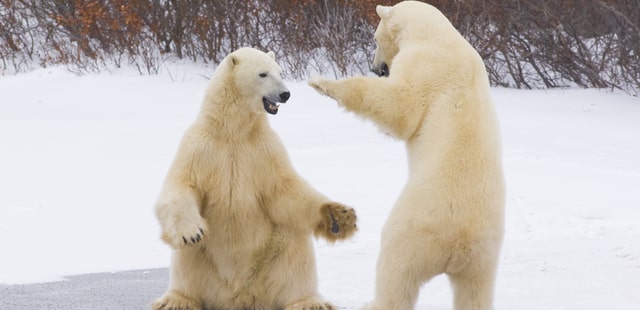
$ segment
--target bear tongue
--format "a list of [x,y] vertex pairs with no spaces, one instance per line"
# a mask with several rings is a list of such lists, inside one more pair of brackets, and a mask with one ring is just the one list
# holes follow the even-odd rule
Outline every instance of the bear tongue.
[[275,115],[278,111],[278,109],[280,105],[279,103],[273,102],[265,98],[263,98],[264,107],[267,112]]

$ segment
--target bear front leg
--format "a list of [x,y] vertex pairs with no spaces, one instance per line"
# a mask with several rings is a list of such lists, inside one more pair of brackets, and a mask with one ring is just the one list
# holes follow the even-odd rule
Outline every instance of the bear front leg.
[[345,98],[340,89],[340,84],[339,86],[340,81],[332,80],[327,79],[323,77],[315,77],[308,80],[308,85],[315,89],[319,93],[325,96],[327,96],[335,100],[341,104],[345,101],[350,101]]
[[392,99],[393,93],[388,79],[384,78],[372,78],[359,76],[338,80],[332,80],[321,77],[316,77],[309,79],[307,83],[319,93],[335,100],[342,106],[348,110],[356,113],[365,115],[372,110],[386,110],[388,105],[393,103]]
[[329,88],[327,84],[329,83],[329,80],[325,78],[321,77],[313,77],[313,78],[308,79],[307,84],[316,90],[319,94],[330,97],[334,99],[335,99],[329,92]]
[[390,78],[366,77],[359,76],[338,80],[331,80],[321,77],[315,77],[308,80],[308,84],[321,94],[336,100],[338,104],[347,110],[372,121],[384,131],[399,139],[406,140],[414,133],[422,118],[423,113],[421,104],[408,101],[406,97],[407,86]]
[[162,232],[161,236],[162,240],[173,248],[178,249],[199,243],[207,233],[208,227],[204,219],[200,216],[199,209],[195,196],[190,190],[186,189],[181,190],[173,189],[162,193],[156,205],[156,214],[160,224]]
[[346,239],[353,235],[357,230],[355,210],[336,202],[323,203],[320,209],[321,215],[321,221],[315,230],[316,236],[321,236],[330,242],[334,242],[342,239]]

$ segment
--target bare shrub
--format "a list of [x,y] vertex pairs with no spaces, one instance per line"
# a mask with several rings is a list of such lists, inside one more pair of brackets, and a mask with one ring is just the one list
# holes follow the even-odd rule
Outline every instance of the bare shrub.
[[487,0],[436,1],[460,31],[476,48],[485,61],[491,82],[495,85],[522,88],[545,88],[570,86],[623,89],[636,94],[640,88],[638,79],[640,20],[640,2],[624,0],[574,0],[564,1],[542,0],[519,0],[509,1]]
[[[165,59],[174,57],[198,62],[217,63],[230,52],[242,46],[251,46],[264,50],[273,50],[289,78],[302,79],[313,73],[341,76],[368,72],[375,47],[372,37],[378,21],[375,11],[376,4],[393,5],[397,0],[58,0],[0,0],[0,73],[13,73],[28,70],[35,66],[66,65],[75,72],[97,71],[122,66],[125,61],[145,74],[156,74]],[[440,9],[479,52],[485,62],[492,85],[522,88],[544,88],[573,86],[620,89],[637,94],[640,87],[640,2],[633,0],[511,0],[427,0]]]

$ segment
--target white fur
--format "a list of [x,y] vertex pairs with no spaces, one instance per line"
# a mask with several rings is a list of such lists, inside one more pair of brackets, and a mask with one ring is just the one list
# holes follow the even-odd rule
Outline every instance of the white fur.
[[389,16],[391,12],[391,7],[379,5],[376,6],[376,11],[379,16],[382,17],[384,16],[385,18]]
[[394,310],[414,309],[421,284],[440,274],[448,275],[454,291],[454,306],[459,310],[492,309],[494,286],[504,227],[504,200],[505,194],[498,124],[489,93],[489,85],[483,61],[477,53],[438,10],[426,3],[404,0],[390,9],[378,9],[381,20],[375,35],[378,46],[373,67],[380,68],[386,63],[390,73],[388,77],[354,77],[336,81],[320,78],[310,79],[309,84],[321,93],[332,97],[344,108],[372,121],[395,137],[406,142],[409,167],[409,178],[382,231],[380,252],[378,260],[375,298],[365,309]]
[[153,309],[313,309],[324,310],[333,308],[318,295],[315,261],[311,237],[314,233],[331,241],[347,238],[355,231],[355,212],[343,205],[329,200],[310,186],[294,171],[284,147],[276,134],[269,125],[262,101],[263,96],[278,97],[286,89],[280,77],[281,70],[274,60],[274,55],[249,48],[242,48],[229,55],[217,68],[206,91],[200,113],[194,123],[185,133],[156,204],[156,212],[162,231],[162,239],[174,249],[170,270],[170,289],[153,304]]

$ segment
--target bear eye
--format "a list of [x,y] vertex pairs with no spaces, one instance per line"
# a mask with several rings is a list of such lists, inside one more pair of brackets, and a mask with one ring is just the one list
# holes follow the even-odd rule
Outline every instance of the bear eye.
[[261,73],[260,72],[259,77],[263,78],[267,77],[267,73]]

